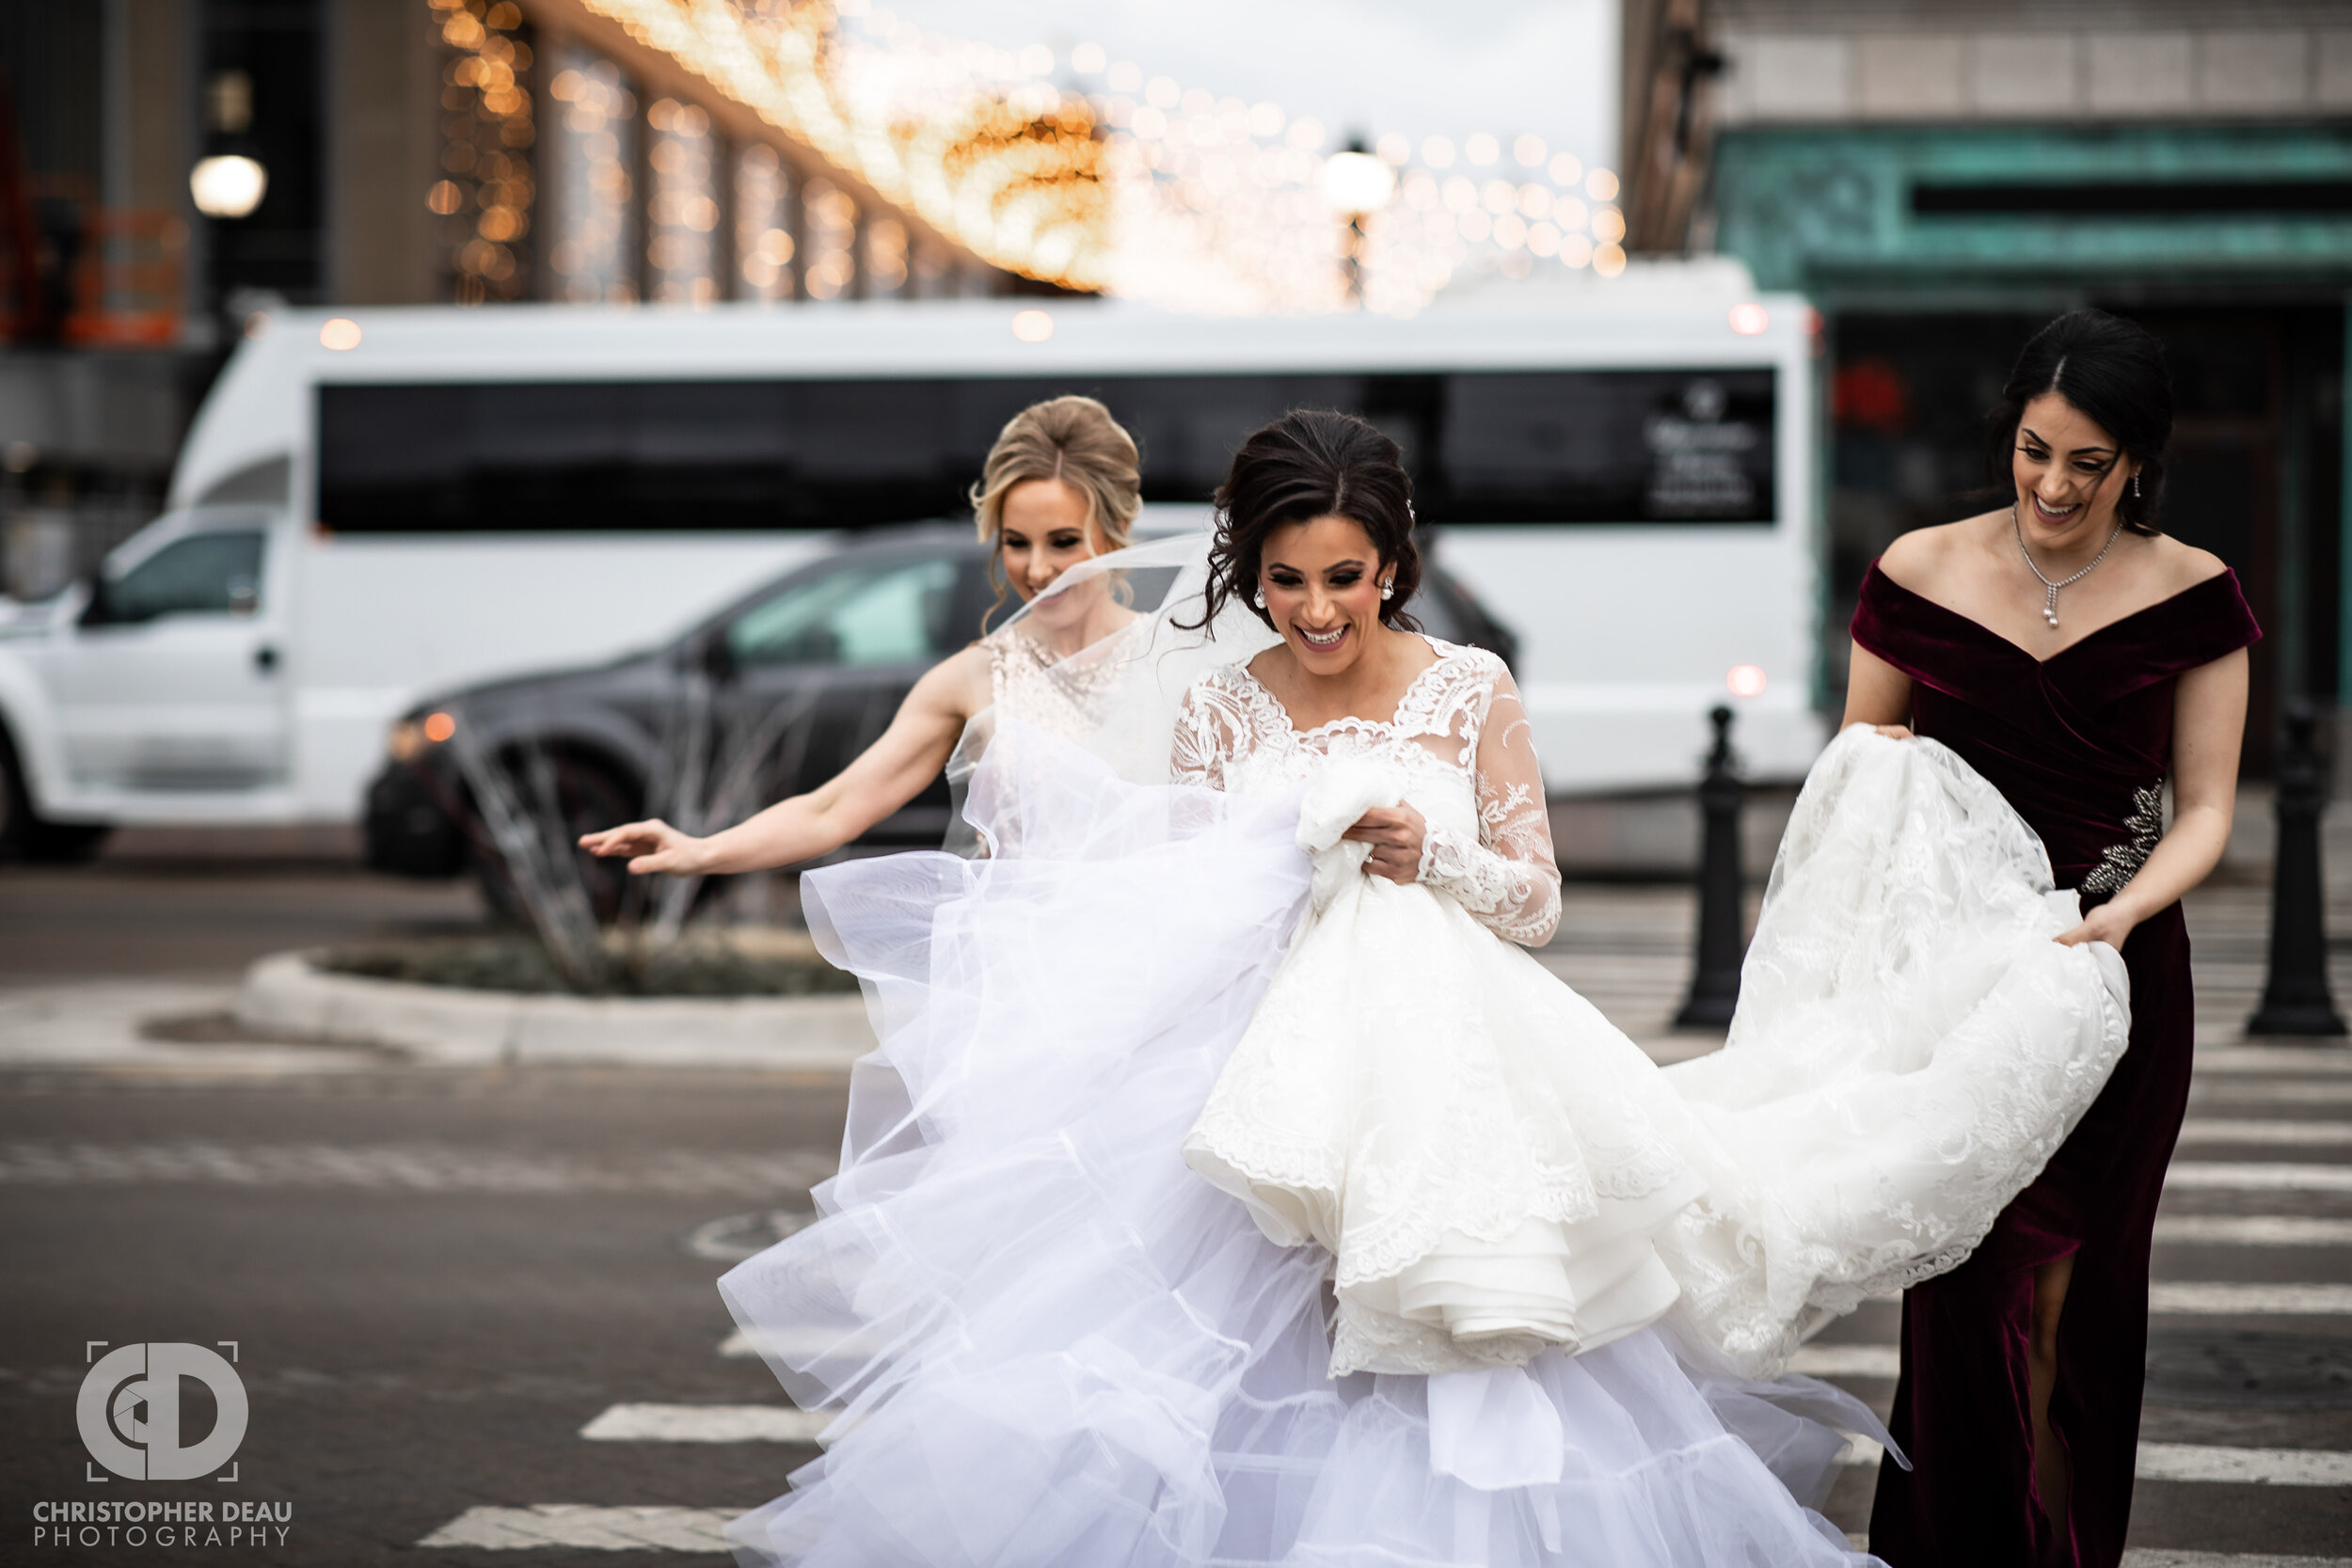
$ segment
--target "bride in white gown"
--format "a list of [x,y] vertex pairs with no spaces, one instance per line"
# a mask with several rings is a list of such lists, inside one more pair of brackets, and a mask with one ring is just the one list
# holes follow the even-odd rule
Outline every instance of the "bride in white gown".
[[[722,1293],[797,1401],[839,1413],[791,1492],[730,1527],[746,1562],[845,1563],[1790,1564],[1852,1561],[1846,1541],[1813,1512],[1849,1430],[1877,1430],[1853,1401],[1802,1378],[1765,1383],[1806,1327],[1906,1271],[1955,1262],[2082,1111],[2122,1045],[2112,956],[2049,943],[2063,922],[2006,824],[1929,752],[1848,769],[1798,815],[1829,830],[1775,877],[1800,908],[1760,927],[1755,962],[1787,961],[1779,1017],[1734,1029],[1740,1069],[1677,1081],[1514,944],[1548,938],[1559,910],[1539,782],[1516,692],[1499,660],[1390,626],[1413,584],[1405,477],[1386,438],[1341,416],[1289,416],[1237,457],[1204,612],[1223,653],[1269,643],[1216,613],[1234,590],[1253,594],[1280,644],[1191,685],[1174,720],[1175,786],[1139,786],[1063,738],[1008,722],[972,776],[971,817],[1010,853],[984,862],[912,855],[812,873],[803,894],[819,943],[866,983],[882,1043],[853,1099],[841,1174],[818,1192],[821,1221],[727,1275]],[[1132,704],[1184,658],[1127,649],[1083,689]],[[1130,722],[1111,760],[1138,774]],[[1910,920],[1874,919],[1871,900],[1906,903]]]

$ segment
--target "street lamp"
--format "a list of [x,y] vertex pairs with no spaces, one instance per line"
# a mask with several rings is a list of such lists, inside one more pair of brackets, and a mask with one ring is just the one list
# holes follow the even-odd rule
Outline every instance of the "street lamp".
[[1365,218],[1386,206],[1394,193],[1397,179],[1388,164],[1370,153],[1361,138],[1357,137],[1325,162],[1320,186],[1327,204],[1344,219],[1344,269],[1350,299],[1359,305],[1363,299],[1363,261],[1366,245]]
[[267,171],[258,160],[243,154],[221,154],[204,157],[195,165],[190,176],[191,196],[199,211],[208,217],[217,219],[244,219],[259,206],[267,189]]

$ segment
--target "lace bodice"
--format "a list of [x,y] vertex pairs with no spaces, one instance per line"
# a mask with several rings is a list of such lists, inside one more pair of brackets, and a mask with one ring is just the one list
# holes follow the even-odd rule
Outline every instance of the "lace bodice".
[[1202,677],[1187,690],[1178,714],[1171,764],[1172,778],[1237,793],[1275,794],[1307,780],[1329,758],[1366,758],[1396,765],[1404,779],[1403,798],[1422,814],[1427,827],[1418,879],[1509,941],[1538,946],[1549,939],[1560,918],[1560,887],[1538,766],[1520,697],[1502,660],[1488,652],[1427,639],[1438,657],[1413,679],[1388,721],[1350,717],[1300,732],[1279,702],[1243,664],[1227,665]]
[[1085,649],[1085,657],[1066,657],[1051,652],[1018,623],[987,635],[979,644],[989,659],[991,700],[999,713],[1033,724],[1068,738],[1083,738],[1100,726],[1099,698],[1123,669],[1121,654],[1144,642],[1151,626],[1139,617]]

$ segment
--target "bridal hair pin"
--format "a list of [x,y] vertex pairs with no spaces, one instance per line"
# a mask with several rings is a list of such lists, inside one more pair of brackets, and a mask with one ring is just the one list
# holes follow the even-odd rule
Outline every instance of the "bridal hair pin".
[[2054,582],[2042,574],[2024,541],[2016,506],[2012,502],[2011,513],[2013,532],[2028,569],[2047,590],[2043,613],[2047,625],[2053,628],[2058,627],[2058,598],[2059,590],[2086,577],[2103,562],[2122,531],[2122,523],[2119,519],[2109,538],[2090,562],[2068,578]]

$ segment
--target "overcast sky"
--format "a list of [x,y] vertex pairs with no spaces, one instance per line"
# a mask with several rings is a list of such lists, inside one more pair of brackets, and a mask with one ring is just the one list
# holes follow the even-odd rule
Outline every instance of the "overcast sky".
[[1529,131],[1589,164],[1615,164],[1616,0],[872,0],[925,29],[1012,48],[1044,42],[1066,61],[1069,47],[1083,40],[1101,43],[1113,61],[1133,60],[1145,73],[1250,102],[1274,101],[1292,117],[1322,119],[1334,135],[1405,134],[1417,145],[1433,133],[1461,139],[1483,129],[1508,142]]

